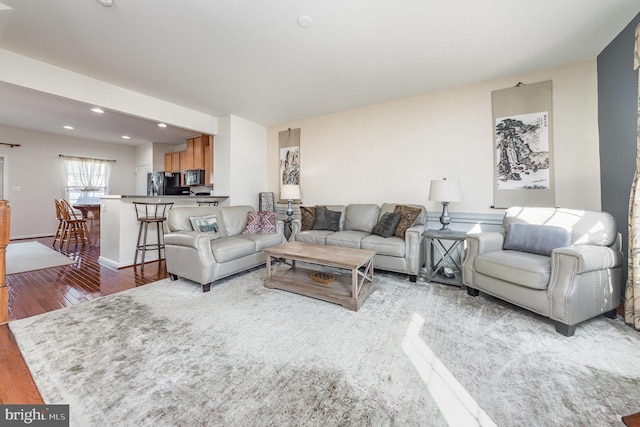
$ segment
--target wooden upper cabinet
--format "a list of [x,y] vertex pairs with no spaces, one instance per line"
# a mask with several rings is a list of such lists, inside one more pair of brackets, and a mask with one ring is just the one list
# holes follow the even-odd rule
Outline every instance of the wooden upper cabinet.
[[213,182],[213,137],[209,136],[210,141],[211,142],[204,147],[204,159],[205,181],[205,185],[211,185]]
[[187,145],[185,158],[185,162],[183,165],[183,170],[199,169],[195,166],[194,161],[195,139],[200,137],[193,138],[187,138]]
[[179,172],[181,171],[180,167],[180,163],[179,152],[170,152],[165,154],[164,171],[169,172]]
[[187,151],[186,149],[187,160],[186,169],[205,169],[205,155],[204,151],[206,146],[209,145],[212,136],[208,135],[200,135],[195,137],[187,139]]

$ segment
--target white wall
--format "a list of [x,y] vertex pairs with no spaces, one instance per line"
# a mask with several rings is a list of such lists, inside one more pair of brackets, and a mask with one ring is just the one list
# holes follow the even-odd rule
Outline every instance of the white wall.
[[[63,162],[59,154],[116,160],[111,177],[111,194],[130,194],[134,193],[135,147],[97,142],[0,126],[0,140],[5,143],[21,144],[21,146],[12,148],[0,144],[0,156],[6,157],[4,174],[5,186],[9,191],[4,194],[11,208],[11,239],[39,236],[53,235],[57,225],[53,199],[65,197],[66,178]],[[12,191],[13,187],[20,187],[20,191]]]
[[259,192],[266,191],[267,183],[267,128],[236,116],[230,116],[230,172],[231,170],[229,201],[231,205],[250,205],[257,209],[258,207]]
[[462,181],[463,202],[450,204],[451,212],[502,213],[489,207],[493,204],[493,134],[491,91],[515,86],[518,82],[531,83],[547,80],[553,81],[554,117],[554,149],[553,154],[556,191],[556,205],[571,208],[600,210],[599,150],[598,143],[596,59],[565,66],[473,85],[450,89],[269,127],[268,132],[268,190],[278,194],[278,132],[291,128],[301,128],[300,152],[302,201],[304,205],[367,202],[373,203],[394,202],[423,204],[432,214],[441,211],[441,204],[427,201],[430,180],[445,177]]

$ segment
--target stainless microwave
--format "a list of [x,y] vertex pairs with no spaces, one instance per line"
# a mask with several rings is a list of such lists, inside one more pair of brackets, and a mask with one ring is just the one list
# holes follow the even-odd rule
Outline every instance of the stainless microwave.
[[205,171],[200,169],[194,170],[186,170],[184,173],[184,185],[188,186],[205,185]]

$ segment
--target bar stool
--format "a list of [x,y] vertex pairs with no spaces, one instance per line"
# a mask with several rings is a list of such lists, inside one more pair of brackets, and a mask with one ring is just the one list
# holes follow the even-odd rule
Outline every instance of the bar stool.
[[[141,262],[141,270],[144,271],[145,256],[146,250],[158,250],[158,261],[162,260],[161,250],[164,249],[164,222],[166,221],[168,212],[174,204],[173,202],[132,202],[136,211],[137,221],[140,223],[134,262],[136,266],[138,254],[141,250],[142,255]],[[148,228],[149,224],[156,224],[157,232],[157,243],[147,243]]]

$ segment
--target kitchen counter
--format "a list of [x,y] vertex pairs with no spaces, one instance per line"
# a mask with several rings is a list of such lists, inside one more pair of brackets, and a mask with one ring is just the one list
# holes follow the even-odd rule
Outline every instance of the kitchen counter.
[[[135,208],[132,202],[136,201],[147,202],[172,202],[176,206],[197,206],[197,201],[218,201],[220,205],[228,204],[228,196],[212,196],[164,195],[158,196],[136,195],[106,195],[100,197],[100,251],[99,264],[114,268],[120,268],[133,265],[139,228]],[[158,259],[157,251],[146,251],[145,262],[154,261]],[[156,233],[154,227],[148,234],[148,244],[156,243]],[[139,263],[141,257],[137,257]]]
[[104,195],[99,198],[102,199],[129,199],[133,198],[138,199],[156,199],[160,198],[165,199],[173,198],[184,199],[196,199],[217,200],[221,200],[228,199],[228,196],[206,195],[199,196],[183,195],[158,195],[154,196],[144,195]]

